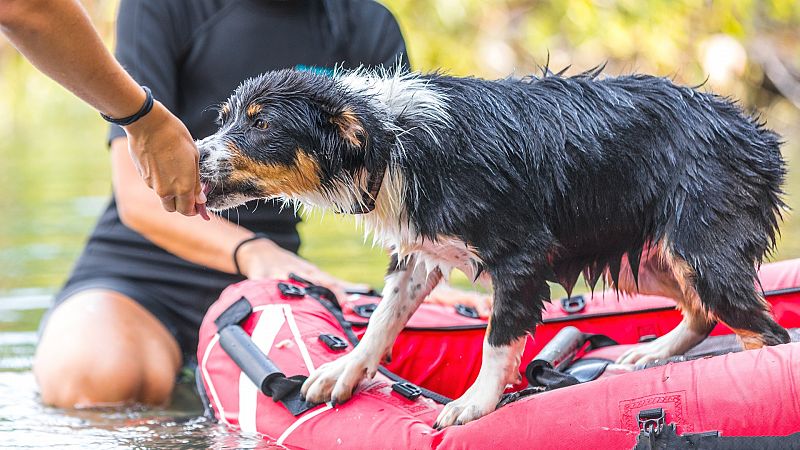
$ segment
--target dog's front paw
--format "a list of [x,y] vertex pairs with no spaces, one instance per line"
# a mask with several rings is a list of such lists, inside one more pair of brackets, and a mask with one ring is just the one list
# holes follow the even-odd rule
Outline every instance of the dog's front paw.
[[322,365],[313,372],[301,387],[301,393],[306,400],[313,403],[322,403],[330,401],[335,404],[339,404],[349,400],[361,379],[374,377],[378,366],[378,361],[363,354],[357,350],[354,351],[335,360]]
[[618,358],[616,364],[624,364],[641,365],[657,361],[661,361],[683,353],[686,349],[691,348],[691,345],[686,345],[674,336],[666,335],[651,342],[637,345],[629,349]]
[[488,414],[495,410],[499,399],[497,395],[470,389],[461,397],[446,404],[444,408],[439,415],[433,428],[440,429],[453,425],[462,425],[471,421],[475,420]]

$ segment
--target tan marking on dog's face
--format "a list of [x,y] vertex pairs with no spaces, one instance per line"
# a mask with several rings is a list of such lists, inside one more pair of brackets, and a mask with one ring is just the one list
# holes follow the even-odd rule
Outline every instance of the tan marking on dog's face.
[[257,103],[252,103],[247,107],[246,111],[247,117],[251,119],[257,115],[258,113],[262,111],[263,107],[261,104]]
[[346,141],[355,147],[361,147],[364,143],[366,132],[362,124],[354,112],[350,109],[345,109],[345,110],[331,118],[330,121],[338,127],[341,135]]
[[317,162],[299,147],[296,152],[294,164],[288,165],[273,163],[265,163],[257,161],[243,154],[237,150],[232,152],[233,156],[232,163],[234,170],[230,177],[231,182],[251,182],[257,184],[265,197],[279,195],[293,195],[302,194],[320,190],[320,168]]
[[231,109],[230,104],[226,102],[221,106],[220,111],[221,114],[223,118],[227,117],[231,114]]

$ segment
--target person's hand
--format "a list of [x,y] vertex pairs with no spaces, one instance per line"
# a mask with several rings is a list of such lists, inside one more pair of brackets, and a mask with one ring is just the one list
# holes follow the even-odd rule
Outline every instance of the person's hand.
[[478,313],[481,318],[488,318],[492,310],[492,299],[491,295],[472,291],[466,291],[459,289],[455,289],[444,283],[441,283],[431,292],[425,300],[426,303],[430,303],[450,306],[454,306],[460,304],[474,308]]
[[165,210],[189,216],[199,214],[208,220],[205,208],[206,197],[202,190],[199,179],[199,155],[189,131],[181,121],[156,100],[151,111],[140,119],[124,128],[128,135],[129,149],[138,171],[146,183],[158,195]]
[[288,279],[289,274],[295,274],[313,283],[330,289],[340,301],[344,301],[347,297],[345,289],[354,285],[339,279],[323,271],[311,263],[291,252],[287,251],[268,239],[258,239],[245,243],[239,250],[237,257],[242,274],[251,280],[266,279]]

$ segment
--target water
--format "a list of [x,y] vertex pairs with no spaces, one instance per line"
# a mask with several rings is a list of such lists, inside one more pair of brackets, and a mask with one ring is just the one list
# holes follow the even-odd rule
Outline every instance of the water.
[[[258,436],[236,433],[202,416],[202,406],[195,391],[192,376],[183,376],[179,382],[169,408],[148,408],[140,406],[75,410],[68,411],[44,406],[39,400],[35,380],[30,370],[36,342],[36,331],[0,331],[0,448],[81,448],[151,448],[184,449],[204,448],[225,449],[243,448],[258,449],[277,448]],[[38,322],[50,297],[46,295],[16,295],[0,298],[0,318],[3,328],[12,323],[18,328],[28,328]]]

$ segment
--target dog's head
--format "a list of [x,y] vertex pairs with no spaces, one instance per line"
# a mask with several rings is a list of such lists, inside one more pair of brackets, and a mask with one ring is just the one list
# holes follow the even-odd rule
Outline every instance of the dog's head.
[[379,149],[387,147],[381,141],[383,133],[381,125],[367,101],[351,92],[333,78],[313,73],[285,70],[265,74],[245,81],[219,109],[219,131],[197,143],[200,154],[200,174],[208,199],[208,207],[215,210],[227,209],[253,199],[284,197],[337,207],[340,202],[358,202],[358,182],[387,156]]

